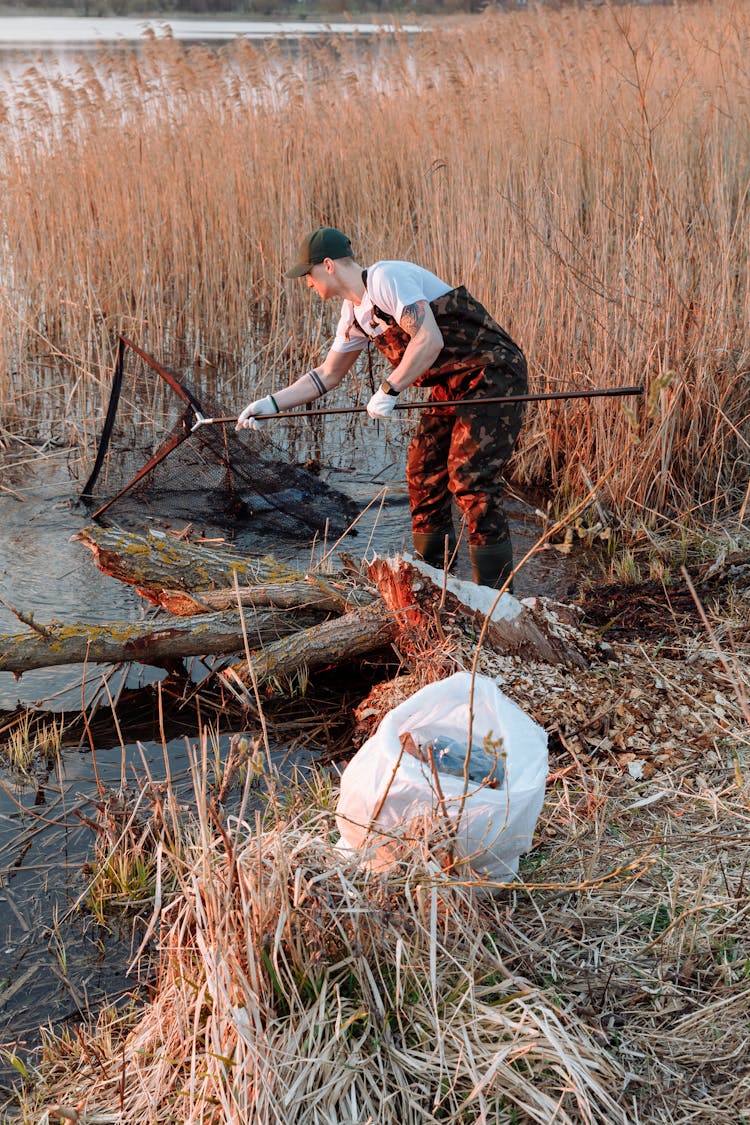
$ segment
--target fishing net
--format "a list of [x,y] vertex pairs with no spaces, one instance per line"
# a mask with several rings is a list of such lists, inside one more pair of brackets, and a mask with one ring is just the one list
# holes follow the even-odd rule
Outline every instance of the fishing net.
[[359,511],[352,500],[304,468],[271,455],[269,440],[262,432],[234,430],[234,423],[195,426],[199,418],[227,417],[228,412],[201,387],[196,394],[185,382],[127,339],[120,336],[109,406],[92,471],[81,496],[99,522],[141,527],[147,519],[169,524],[181,522],[228,529],[249,528],[255,534],[309,539],[315,534],[341,535]]

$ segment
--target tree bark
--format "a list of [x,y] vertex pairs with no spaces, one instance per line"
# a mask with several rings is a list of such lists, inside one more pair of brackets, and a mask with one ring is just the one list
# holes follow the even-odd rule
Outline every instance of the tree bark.
[[232,691],[243,696],[243,702],[255,707],[253,680],[260,686],[267,686],[270,681],[283,680],[293,676],[304,670],[312,671],[359,657],[386,647],[398,637],[399,629],[393,614],[379,602],[374,605],[353,611],[342,616],[275,641],[252,655],[251,665],[244,661],[219,673],[220,677]]
[[334,582],[308,577],[301,581],[254,586],[240,586],[220,589],[188,592],[180,590],[164,589],[158,593],[158,604],[174,615],[181,616],[228,610],[237,606],[238,602],[244,607],[258,608],[266,606],[296,610],[313,609],[341,614],[356,605],[370,604],[377,595],[361,587],[348,589]]
[[99,569],[122,582],[135,586],[141,595],[158,605],[160,592],[165,589],[204,590],[233,586],[235,574],[241,585],[291,582],[300,579],[299,572],[273,558],[253,558],[225,548],[218,549],[198,546],[171,537],[154,534],[143,536],[109,528],[88,527],[73,537],[90,550]]
[[[403,559],[398,557],[389,559],[376,558],[368,568],[369,576],[376,584],[385,603],[397,617],[401,625],[400,648],[405,654],[415,656],[431,649],[438,655],[442,643],[444,649],[446,629],[452,621],[467,635],[479,636],[486,619],[486,613],[470,607],[448,588],[442,590],[427,573]],[[526,606],[510,595],[504,595],[507,614],[488,623],[484,643],[493,651],[548,663],[584,667],[588,664],[586,649],[592,647],[574,627],[571,608],[538,599]]]
[[[245,648],[240,613],[223,613],[161,623],[114,624],[103,626],[87,624],[34,626],[36,631],[17,635],[0,635],[0,670],[18,674],[37,668],[84,662],[101,663],[134,661],[162,666],[186,656],[239,653]],[[298,617],[281,610],[271,609],[244,617],[250,648],[274,642],[314,620],[313,615]]]

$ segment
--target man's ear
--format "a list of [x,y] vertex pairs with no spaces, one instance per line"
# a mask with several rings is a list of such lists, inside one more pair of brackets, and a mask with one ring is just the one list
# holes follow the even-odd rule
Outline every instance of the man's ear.
[[333,259],[329,258],[325,258],[323,262],[326,271],[329,275],[334,272],[335,266]]

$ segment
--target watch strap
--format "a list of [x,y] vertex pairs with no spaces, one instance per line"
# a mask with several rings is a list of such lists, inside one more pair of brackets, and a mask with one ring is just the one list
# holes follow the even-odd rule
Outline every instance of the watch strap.
[[380,388],[381,392],[393,397],[397,397],[400,392],[394,388],[390,382],[386,379],[381,383]]

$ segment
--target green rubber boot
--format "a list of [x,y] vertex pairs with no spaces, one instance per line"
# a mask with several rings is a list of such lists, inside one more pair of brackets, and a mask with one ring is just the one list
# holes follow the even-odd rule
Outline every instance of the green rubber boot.
[[[476,545],[469,545],[469,551],[475,583],[495,589],[500,589],[512,573],[513,565],[513,553],[510,538],[497,543],[480,546]],[[513,592],[512,582],[507,586],[508,592]]]
[[[437,569],[445,569],[446,561],[451,559],[454,553],[456,545],[455,534],[451,531],[439,530],[427,531],[429,532],[413,533],[412,537],[416,556]],[[446,538],[448,542],[446,550]]]

